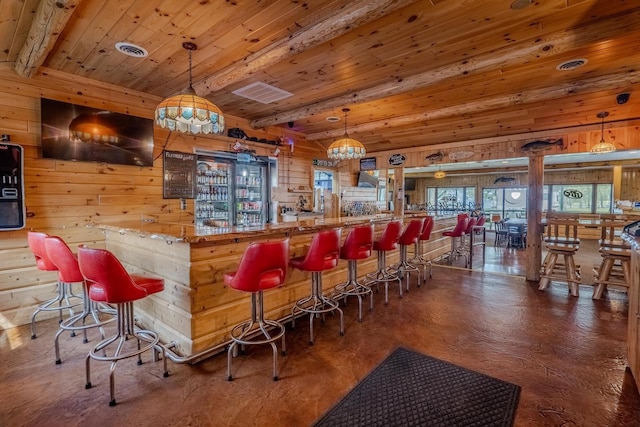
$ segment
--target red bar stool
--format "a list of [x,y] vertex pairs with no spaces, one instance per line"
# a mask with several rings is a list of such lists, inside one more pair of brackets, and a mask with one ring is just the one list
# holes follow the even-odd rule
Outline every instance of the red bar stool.
[[[232,381],[231,367],[233,354],[238,344],[245,345],[270,344],[273,350],[273,380],[278,381],[278,365],[277,361],[278,353],[275,341],[282,337],[282,348],[283,356],[286,352],[285,341],[285,327],[282,323],[264,318],[263,291],[274,288],[283,284],[286,278],[289,248],[289,239],[278,241],[256,242],[249,244],[240,260],[237,270],[224,275],[224,282],[232,288],[242,292],[251,293],[251,319],[234,326],[230,332],[232,341],[228,349],[228,362],[227,377],[228,381]],[[272,333],[268,332],[271,328],[276,329]]]
[[348,278],[346,282],[335,287],[336,292],[340,297],[357,296],[359,305],[359,316],[358,320],[362,322],[362,300],[364,295],[369,295],[370,299],[370,311],[373,310],[373,293],[370,287],[358,282],[357,273],[357,260],[369,258],[371,256],[373,243],[373,224],[355,227],[349,232],[340,250],[340,259],[348,260]]
[[459,214],[457,220],[455,228],[451,231],[447,231],[443,232],[443,236],[448,236],[451,240],[451,248],[450,252],[444,254],[443,256],[448,256],[448,263],[450,266],[454,257],[460,256],[464,256],[466,260],[466,255],[462,249],[462,245],[461,241],[464,237],[464,234],[467,228],[468,220],[468,216],[465,214]]
[[423,281],[426,282],[426,272],[428,266],[429,272],[429,277],[432,278],[432,261],[425,258],[424,253],[423,242],[428,241],[434,227],[434,220],[433,216],[426,216],[423,225],[419,238],[414,247],[414,258],[410,262],[414,265],[423,265]]
[[318,232],[314,235],[306,255],[293,258],[289,261],[289,267],[311,272],[311,295],[297,301],[292,310],[292,325],[295,326],[296,311],[309,313],[310,327],[310,345],[314,344],[313,323],[314,317],[337,310],[340,316],[340,335],[344,335],[344,317],[337,301],[322,294],[322,271],[332,269],[337,266],[340,254],[341,229],[331,229]]
[[[82,299],[73,293],[71,285],[58,280],[57,285],[57,296],[40,304],[31,317],[31,325],[32,339],[37,338],[36,334],[35,323],[37,314],[43,311],[58,311],[60,316],[60,323],[63,319],[62,314],[62,310],[69,310],[70,316],[75,315],[73,307],[82,303],[80,302],[71,303],[71,298]],[[46,233],[29,231],[27,236],[28,238],[28,245],[35,258],[37,269],[44,271],[58,271],[58,267],[50,260],[45,247],[45,239],[50,236]],[[57,303],[57,307],[53,305]]]
[[465,254],[466,261],[465,265],[470,267],[469,262],[471,258],[470,254],[473,249],[471,246],[472,238],[471,234],[475,232],[474,228],[476,225],[478,220],[475,216],[468,219],[467,224],[463,237],[463,241],[462,248]]
[[415,271],[418,277],[417,283],[420,284],[420,271],[418,267],[408,261],[407,256],[407,248],[411,245],[416,245],[422,230],[424,221],[424,218],[411,220],[405,227],[398,240],[398,243],[400,247],[400,262],[392,267],[396,271],[402,281],[406,272],[407,276],[406,289],[408,293],[411,272]]
[[[156,332],[149,330],[142,330],[137,328],[134,321],[134,311],[133,302],[164,290],[164,280],[135,274],[129,274],[121,263],[110,251],[103,249],[95,249],[80,245],[78,255],[78,264],[89,288],[89,297],[93,302],[112,304],[116,305],[117,329],[116,334],[103,340],[91,349],[86,359],[86,389],[91,388],[90,373],[90,363],[91,359],[111,362],[110,373],[110,399],[109,406],[116,406],[114,374],[117,362],[122,359],[138,356],[138,365],[142,364],[141,354],[153,348],[155,356],[158,347],[160,347],[164,364],[164,377],[168,376],[165,348],[159,344],[159,338]],[[113,343],[116,347],[111,355],[107,350]],[[141,342],[147,344],[141,347]]]
[[385,284],[385,304],[388,304],[388,282],[397,281],[399,285],[399,289],[400,297],[403,298],[401,278],[386,266],[386,252],[397,249],[398,245],[398,241],[403,225],[401,220],[396,220],[388,223],[385,228],[379,240],[374,241],[373,248],[377,253],[377,271],[367,275],[367,279],[370,280],[367,284],[376,284],[378,287],[381,282]]
[[[113,317],[104,321],[100,320],[97,305],[91,301],[84,278],[79,268],[78,262],[76,257],[68,246],[60,237],[54,236],[50,236],[45,238],[45,245],[46,251],[51,262],[58,268],[59,276],[59,282],[64,285],[75,283],[82,283],[83,291],[83,311],[68,318],[60,323],[59,328],[54,341],[55,345],[56,365],[61,363],[59,347],[59,337],[65,330],[76,331],[82,331],[84,335],[84,343],[88,343],[87,333],[87,329],[98,327],[103,340],[106,337],[102,326],[107,323],[111,322],[116,319]],[[87,324],[87,318],[93,319],[93,322]]]

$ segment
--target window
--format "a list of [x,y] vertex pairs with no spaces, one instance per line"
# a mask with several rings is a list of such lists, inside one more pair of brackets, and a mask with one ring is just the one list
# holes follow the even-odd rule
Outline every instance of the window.
[[525,218],[527,205],[527,187],[511,187],[509,188],[487,188],[483,189],[482,205],[485,214],[492,215],[500,215],[501,218]]
[[333,182],[333,172],[329,171],[314,170],[314,189],[319,187],[332,192]]
[[610,213],[612,206],[612,184],[554,184],[543,186],[543,199],[542,208],[545,212],[551,210],[561,212],[586,213]]
[[434,213],[436,215],[440,215],[473,210],[476,208],[475,197],[476,187],[428,187],[426,192],[427,210]]

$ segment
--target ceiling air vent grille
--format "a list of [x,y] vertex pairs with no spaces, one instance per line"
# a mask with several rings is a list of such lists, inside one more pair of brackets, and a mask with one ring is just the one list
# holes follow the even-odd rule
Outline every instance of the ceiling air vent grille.
[[134,44],[122,42],[119,42],[114,45],[118,51],[126,55],[134,57],[141,58],[148,56],[148,52],[143,48]]
[[231,92],[236,95],[262,103],[267,104],[292,96],[294,94],[262,82],[256,82]]
[[576,68],[578,68],[586,64],[589,61],[586,59],[575,59],[561,63],[560,64],[556,66],[556,69],[560,71],[572,70]]

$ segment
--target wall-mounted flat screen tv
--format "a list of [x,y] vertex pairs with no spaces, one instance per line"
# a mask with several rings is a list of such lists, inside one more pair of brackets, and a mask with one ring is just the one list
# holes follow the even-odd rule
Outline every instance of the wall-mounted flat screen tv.
[[358,187],[373,188],[377,188],[378,182],[378,177],[373,174],[363,171],[362,170],[359,174],[358,179]]
[[57,101],[41,98],[42,153],[45,158],[142,166],[153,166],[153,120]]
[[404,190],[407,191],[415,191],[416,189],[416,178],[405,178],[404,183]]

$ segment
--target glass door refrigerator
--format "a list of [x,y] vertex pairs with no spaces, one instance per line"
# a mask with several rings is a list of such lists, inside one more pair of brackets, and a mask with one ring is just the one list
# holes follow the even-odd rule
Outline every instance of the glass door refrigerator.
[[250,227],[259,226],[275,221],[277,206],[270,202],[270,191],[272,187],[277,186],[277,172],[275,159],[243,153],[217,152],[204,152],[198,151],[198,189],[195,209],[196,225],[219,227]]
[[232,163],[228,161],[216,159],[211,157],[199,156],[197,162],[197,168],[196,183],[197,187],[195,209],[195,222],[196,226],[205,226],[227,228],[232,225],[233,202],[231,180],[232,182]]

